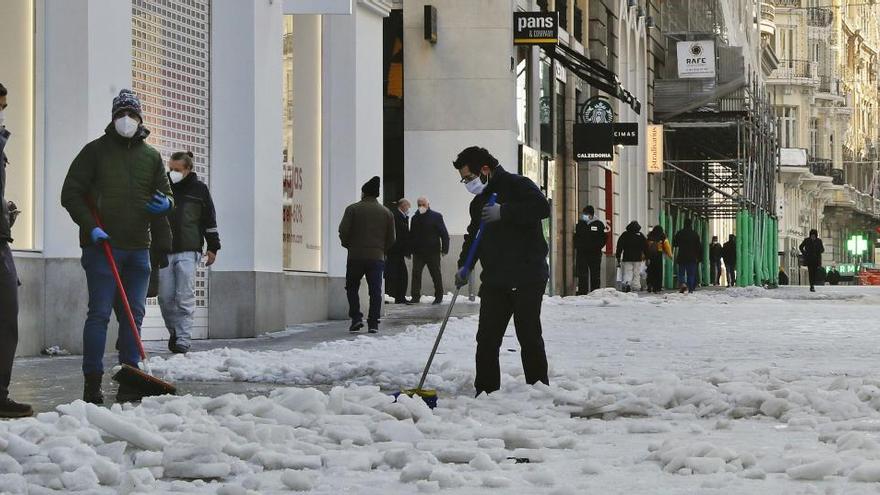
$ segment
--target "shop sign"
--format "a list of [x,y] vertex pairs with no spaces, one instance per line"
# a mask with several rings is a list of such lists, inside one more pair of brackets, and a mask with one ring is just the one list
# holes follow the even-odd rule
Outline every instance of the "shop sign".
[[613,127],[611,123],[600,123],[590,122],[588,123],[578,123],[574,124],[574,150],[576,160],[583,161],[609,161],[613,159]]
[[540,187],[543,185],[543,167],[541,161],[541,155],[540,151],[524,145],[520,145],[521,155],[520,161],[521,167],[520,174],[532,180],[537,185]]
[[513,41],[515,45],[527,45],[556,44],[558,41],[559,23],[559,12],[523,12],[514,12],[513,19]]
[[663,173],[663,157],[664,153],[663,146],[663,125],[647,125],[647,148],[646,167],[648,173]]
[[614,120],[614,114],[613,109],[609,101],[598,97],[595,97],[588,100],[581,108],[580,119],[582,123],[604,123],[611,124]]
[[638,123],[613,123],[613,145],[632,146],[638,146]]
[[678,71],[679,78],[714,78],[716,73],[715,68],[715,50],[714,41],[710,40],[702,40],[700,41],[681,41],[677,43]]

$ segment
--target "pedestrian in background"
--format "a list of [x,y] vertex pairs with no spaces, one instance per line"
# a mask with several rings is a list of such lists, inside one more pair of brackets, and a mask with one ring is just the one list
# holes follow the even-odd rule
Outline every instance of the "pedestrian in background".
[[709,246],[710,268],[710,275],[713,286],[718,286],[720,281],[723,255],[723,247],[719,242],[717,236],[713,236]]
[[663,256],[665,255],[672,260],[672,249],[666,234],[661,226],[656,225],[647,236],[647,288],[649,292],[660,293],[663,287]]
[[403,198],[397,201],[397,207],[392,210],[394,220],[396,237],[394,243],[387,253],[385,273],[385,293],[392,297],[396,304],[410,304],[405,298],[409,281],[405,259],[410,256],[412,251],[410,229],[410,203],[407,199]]
[[724,262],[727,278],[728,287],[733,287],[736,285],[737,273],[737,261],[736,238],[735,234],[730,234],[727,242],[724,243],[722,250],[722,257]]
[[190,349],[193,321],[196,304],[195,297],[195,279],[197,270],[203,254],[203,249],[207,243],[205,266],[212,266],[221,247],[216,218],[214,203],[207,185],[200,181],[195,171],[192,152],[175,152],[170,159],[168,176],[176,203],[176,207],[169,217],[172,234],[172,248],[168,256],[168,265],[160,270],[158,301],[165,324],[169,332],[168,349],[174,353],[186,353]]
[[9,163],[4,151],[12,133],[5,127],[5,112],[8,105],[8,92],[4,85],[0,83],[0,418],[28,417],[34,414],[31,405],[16,402],[9,398],[8,391],[18,339],[18,280],[16,267],[9,244],[13,241],[11,230],[17,215],[17,209],[14,204],[5,200],[6,170]]
[[442,272],[440,266],[441,256],[448,254],[450,238],[442,214],[431,209],[428,199],[423,196],[417,199],[418,210],[412,220],[413,262],[412,287],[412,302],[417,303],[421,301],[421,286],[423,269],[426,265],[434,286],[434,299],[433,304],[441,304],[443,299],[443,287]]
[[[474,146],[462,151],[453,163],[465,188],[475,196],[469,206],[470,220],[458,264],[455,283],[459,288],[469,283],[464,273],[473,270],[473,265],[465,267],[467,253],[482,222],[485,226],[474,263],[481,262],[480,312],[477,335],[475,390],[477,396],[484,392],[488,394],[500,389],[499,349],[512,316],[514,321],[526,382],[533,385],[539,381],[549,385],[548,367],[540,319],[542,301],[549,275],[547,261],[548,247],[543,232],[543,220],[550,216],[550,206],[545,196],[530,179],[506,171],[486,149]],[[497,203],[492,206],[486,205],[493,193],[497,195]]]
[[363,315],[360,309],[359,291],[362,279],[366,277],[369,290],[369,309],[367,322],[369,334],[378,332],[382,302],[382,284],[386,255],[393,245],[396,239],[394,217],[390,210],[378,202],[380,191],[380,178],[375,176],[362,186],[362,200],[346,208],[339,227],[339,234],[342,246],[349,250],[346,268],[346,292],[349,305],[349,315],[351,319],[350,332],[357,332],[363,328]]
[[632,221],[627,226],[624,233],[618,238],[616,252],[617,266],[622,268],[622,288],[623,292],[638,291],[641,289],[641,274],[643,262],[646,258],[648,253],[647,240],[641,232],[641,225],[636,221]]
[[817,274],[818,270],[821,265],[821,259],[824,252],[824,247],[822,241],[819,237],[816,229],[811,229],[808,237],[803,240],[799,247],[799,251],[803,257],[804,264],[808,269],[808,273],[810,288],[810,292],[815,292],[815,285],[817,282]]
[[698,234],[692,229],[692,221],[689,217],[684,220],[684,226],[680,231],[676,233],[673,239],[673,247],[678,249],[676,260],[678,267],[678,279],[681,293],[687,292],[692,293],[696,290],[698,265],[702,257],[703,249],[703,245]]
[[[88,313],[83,332],[84,401],[99,404],[103,403],[101,383],[104,370],[103,357],[110,314],[113,309],[119,323],[118,349],[120,362],[137,368],[141,358],[132,331],[139,332],[144,316],[150,273],[151,224],[154,217],[168,214],[173,207],[172,192],[162,159],[158,151],[145,142],[150,132],[143,126],[141,103],[132,91],[124,89],[112,102],[112,121],[106,128],[103,135],[85,146],[72,162],[62,188],[61,202],[80,229],[80,244],[82,248],[82,265],[86,273],[89,296]],[[121,305],[117,303],[117,286],[101,244],[109,243],[138,329],[131,329]],[[142,397],[138,390],[120,383],[117,402],[138,400]],[[92,203],[103,222],[103,228],[99,227],[92,213]]]
[[574,247],[576,251],[576,260],[578,279],[577,295],[585,295],[600,287],[601,269],[601,263],[607,239],[605,224],[601,221],[595,218],[594,206],[588,205],[583,208],[581,217],[576,226],[574,237]]

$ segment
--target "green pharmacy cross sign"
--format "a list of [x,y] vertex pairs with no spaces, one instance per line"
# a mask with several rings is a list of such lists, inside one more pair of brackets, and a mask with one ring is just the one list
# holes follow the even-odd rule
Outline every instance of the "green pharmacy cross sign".
[[868,241],[862,235],[858,234],[852,236],[848,239],[846,244],[848,252],[853,255],[861,255],[867,251],[868,247]]

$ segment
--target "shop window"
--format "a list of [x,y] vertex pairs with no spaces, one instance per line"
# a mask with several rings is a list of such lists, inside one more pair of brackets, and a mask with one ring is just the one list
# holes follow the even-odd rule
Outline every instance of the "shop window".
[[516,110],[518,130],[518,142],[526,144],[530,144],[530,128],[529,124],[531,112],[530,98],[529,97],[531,85],[531,47],[518,47],[517,52],[516,79]]
[[553,80],[552,65],[550,60],[546,55],[542,54],[540,64],[540,79],[541,87],[538,111],[539,111],[540,131],[540,148],[543,154],[554,155],[554,129],[552,123],[552,113],[553,101],[552,86]]

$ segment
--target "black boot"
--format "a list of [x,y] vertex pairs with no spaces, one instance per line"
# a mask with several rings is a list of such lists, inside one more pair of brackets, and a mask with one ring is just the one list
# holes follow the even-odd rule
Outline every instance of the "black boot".
[[103,394],[101,388],[103,373],[88,373],[84,375],[84,384],[83,401],[94,404],[103,404]]
[[30,405],[18,403],[8,398],[0,400],[0,418],[14,418],[29,417],[33,415],[33,410]]
[[168,348],[173,354],[175,351],[174,349],[177,345],[177,337],[175,332],[171,331],[169,333]]

